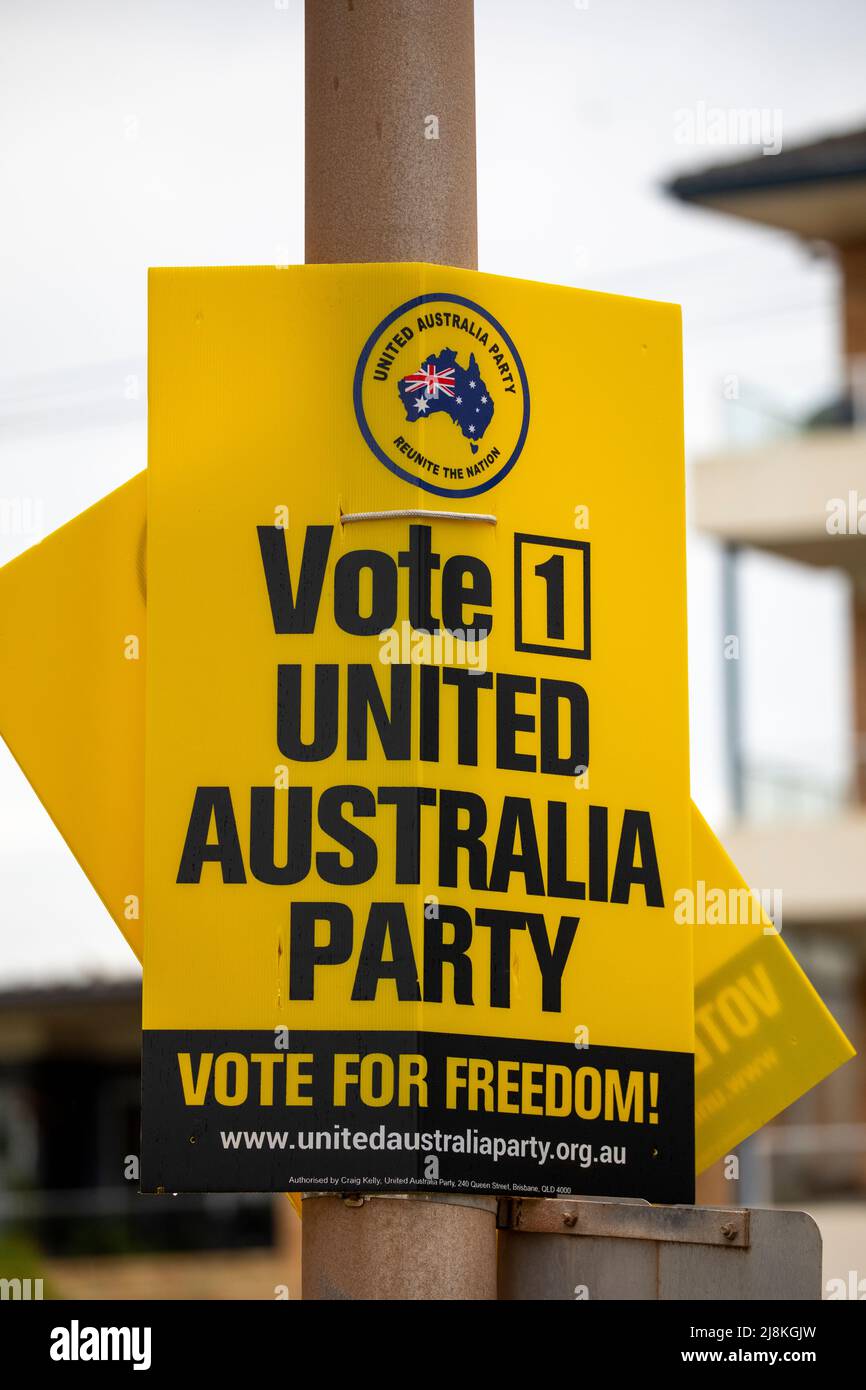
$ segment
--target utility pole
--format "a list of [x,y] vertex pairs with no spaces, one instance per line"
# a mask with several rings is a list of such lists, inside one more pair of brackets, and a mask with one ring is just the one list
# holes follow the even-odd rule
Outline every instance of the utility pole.
[[[474,0],[305,0],[305,258],[307,263],[429,262],[475,269],[477,264],[474,37]],[[397,1197],[309,1196],[302,1205],[302,1282],[304,1299],[491,1300],[496,1298],[496,1199],[458,1194]]]
[[405,262],[422,261],[477,269],[474,0],[319,0],[305,0],[305,156],[306,262],[313,263]]

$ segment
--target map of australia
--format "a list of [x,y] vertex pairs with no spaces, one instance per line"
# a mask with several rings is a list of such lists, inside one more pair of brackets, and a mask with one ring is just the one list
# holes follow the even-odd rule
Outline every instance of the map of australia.
[[447,348],[425,359],[418,371],[410,374],[398,381],[397,386],[408,420],[420,419],[442,412],[458,426],[474,454],[494,414],[494,406],[488,390],[480,374],[474,353],[470,354],[468,367],[460,366],[455,350]]

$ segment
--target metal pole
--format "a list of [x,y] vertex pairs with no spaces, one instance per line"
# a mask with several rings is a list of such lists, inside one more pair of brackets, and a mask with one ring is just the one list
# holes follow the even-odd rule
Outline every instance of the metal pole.
[[477,233],[473,0],[306,0],[306,121],[305,152],[306,262],[315,263],[422,261],[477,268]]
[[308,1196],[303,1203],[302,1232],[302,1286],[304,1300],[416,1300],[491,1301],[497,1299],[496,1199],[446,1194],[418,1194],[402,1197]]
[[[309,263],[422,261],[476,268],[477,254],[473,0],[306,0],[306,229],[305,259]],[[302,1284],[304,1300],[492,1300],[496,1298],[496,1199],[423,1195],[404,1197],[315,1196],[304,1199],[302,1226]]]

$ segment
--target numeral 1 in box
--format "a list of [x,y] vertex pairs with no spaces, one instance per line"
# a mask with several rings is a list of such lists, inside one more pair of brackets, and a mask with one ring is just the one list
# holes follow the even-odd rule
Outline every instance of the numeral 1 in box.
[[515,650],[585,659],[590,658],[590,547],[588,542],[518,533],[515,537],[514,565],[515,585]]

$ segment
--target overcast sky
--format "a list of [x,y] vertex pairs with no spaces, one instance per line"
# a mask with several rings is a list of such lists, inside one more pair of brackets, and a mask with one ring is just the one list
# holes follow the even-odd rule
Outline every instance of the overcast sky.
[[[49,531],[145,466],[146,267],[155,264],[236,264],[302,260],[303,121],[302,0],[4,0],[0,12],[0,323],[0,498],[35,497]],[[659,189],[664,177],[744,152],[681,142],[683,111],[756,107],[789,144],[866,122],[866,4],[861,0],[588,0],[476,0],[480,265],[487,271],[681,302],[685,318],[686,437],[689,459],[765,429],[766,416],[725,400],[722,380],[734,372],[743,398],[784,419],[823,401],[839,384],[835,269],[781,234],[674,204]],[[758,558],[747,566],[743,663],[749,746],[757,759],[838,775],[848,721],[846,595],[840,578]],[[33,973],[129,969],[130,955],[8,754],[0,749],[0,983]],[[718,824],[726,814],[721,714],[722,670],[718,556],[711,543],[691,538],[689,580],[694,795]],[[0,535],[0,563],[27,547],[35,536]]]

